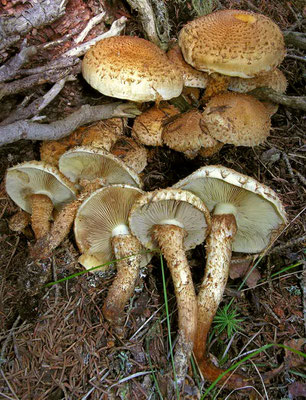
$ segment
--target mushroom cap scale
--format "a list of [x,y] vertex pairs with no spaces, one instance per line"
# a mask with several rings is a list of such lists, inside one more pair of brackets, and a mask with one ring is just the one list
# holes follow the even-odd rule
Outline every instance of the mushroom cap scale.
[[177,73],[175,66],[167,57],[165,53],[154,44],[144,39],[128,36],[117,36],[108,38],[100,41],[90,48],[83,59],[82,66],[82,72],[85,79],[90,85],[102,93],[109,96],[141,102],[160,100],[167,100],[180,95],[183,87],[183,79],[181,75]]
[[103,149],[100,149],[88,146],[82,146],[71,149],[62,155],[59,160],[59,170],[72,181],[76,182],[81,179],[91,180],[97,178],[104,178],[108,184],[128,184],[132,186],[142,186],[142,183],[137,173],[126,165],[122,160]]
[[134,204],[130,212],[129,221],[131,231],[140,241],[146,248],[153,249],[159,247],[152,237],[152,228],[156,225],[176,225],[184,229],[187,234],[184,241],[184,246],[185,250],[191,249],[204,241],[207,235],[210,225],[210,215],[206,207],[198,197],[186,191],[171,188],[169,189],[162,189],[147,193],[140,197]]
[[[78,261],[86,268],[100,265],[114,260],[111,240],[115,235],[129,234],[128,219],[129,212],[136,199],[144,193],[142,190],[128,185],[113,185],[99,189],[90,195],[80,206],[77,213],[74,224],[74,230],[76,241],[82,255]],[[144,267],[148,263],[151,257],[150,253],[143,253],[141,262]]]
[[205,71],[210,73],[215,72],[226,75],[233,76],[239,76],[243,78],[249,78],[274,69],[280,64],[285,55],[284,39],[281,31],[277,25],[269,18],[263,15],[245,11],[232,9],[230,10],[221,10],[196,19],[186,24],[181,31],[179,35],[179,43],[186,62],[198,70]]
[[5,181],[7,193],[18,206],[28,213],[32,213],[30,196],[34,194],[42,194],[48,196],[53,203],[55,208],[58,209],[62,208],[65,204],[74,200],[76,196],[77,191],[74,185],[56,168],[43,162],[35,161],[31,161],[29,162],[25,162],[12,167],[7,170]]
[[258,253],[262,251],[270,244],[274,237],[284,226],[287,222],[287,216],[281,201],[273,190],[252,178],[225,167],[221,166],[205,166],[196,171],[192,174],[178,182],[173,187],[190,191],[200,197],[206,205],[210,211],[216,210],[216,214],[223,213],[231,213],[235,215],[237,226],[237,231],[233,243],[233,251],[253,253]]

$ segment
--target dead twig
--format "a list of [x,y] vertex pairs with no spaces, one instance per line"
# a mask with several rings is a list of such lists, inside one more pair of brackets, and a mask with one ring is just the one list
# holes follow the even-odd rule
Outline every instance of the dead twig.
[[272,89],[264,87],[260,87],[262,88],[257,88],[248,93],[254,96],[260,100],[268,100],[273,102],[274,103],[279,104],[296,109],[304,110],[305,112],[306,108],[306,96],[289,96],[277,92]]
[[44,108],[48,106],[51,101],[57,96],[64,87],[67,81],[72,81],[76,79],[74,75],[68,75],[53,85],[53,87],[43,96],[35,100],[26,107],[22,107],[22,106],[12,113],[4,120],[0,124],[0,126],[4,126],[12,123],[19,120],[26,119],[33,117],[40,113]]
[[284,36],[286,45],[292,45],[295,47],[306,50],[306,37],[305,33],[298,32],[292,31],[290,31],[286,30],[288,31],[283,31]]
[[133,103],[123,103],[117,102],[108,104],[96,106],[85,105],[64,119],[47,124],[43,124],[22,120],[23,121],[18,121],[0,128],[0,146],[6,144],[15,142],[21,139],[36,140],[57,140],[66,136],[79,127],[93,122],[114,117],[127,117],[132,118],[141,113]]

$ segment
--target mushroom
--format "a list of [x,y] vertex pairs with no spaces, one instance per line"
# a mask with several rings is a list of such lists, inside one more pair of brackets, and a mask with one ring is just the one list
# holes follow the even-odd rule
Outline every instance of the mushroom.
[[[286,92],[287,87],[288,83],[286,78],[282,71],[277,68],[276,69],[265,74],[258,76],[254,78],[246,79],[238,77],[231,77],[228,89],[236,92],[243,93],[247,93],[257,88],[263,87],[267,87],[277,92],[282,94]],[[267,101],[261,103],[263,103],[268,111],[270,116],[276,113],[278,109],[278,104]]]
[[126,305],[134,290],[139,274],[140,268],[146,266],[152,256],[148,253],[144,253],[141,244],[131,233],[128,224],[128,214],[133,204],[144,192],[137,188],[127,185],[111,185],[113,186],[104,187],[91,194],[80,206],[75,219],[74,231],[77,244],[82,255],[78,261],[86,268],[90,268],[107,263],[115,259],[117,268],[117,275],[109,291],[103,306],[103,313],[106,319],[117,329],[117,333],[122,334],[123,312]]
[[136,171],[137,174],[143,171],[147,164],[147,150],[144,146],[140,144],[135,140],[128,137],[124,136],[119,138],[112,147],[110,151],[112,154],[119,158],[129,167]]
[[163,144],[162,139],[163,125],[166,120],[172,116],[179,114],[179,110],[175,107],[167,103],[163,103],[158,106],[154,106],[144,112],[140,115],[135,118],[134,123],[132,129],[132,136],[141,143],[145,145],[152,146],[162,146]]
[[11,198],[18,206],[31,215],[31,223],[36,239],[38,239],[45,235],[50,230],[50,221],[52,217],[53,208],[60,209],[67,203],[75,199],[76,194],[76,190],[74,186],[58,169],[43,162],[29,161],[12,167],[7,170],[5,181],[6,191]]
[[106,184],[113,184],[117,183],[140,187],[142,183],[137,173],[126,165],[123,161],[105,150],[87,146],[82,146],[71,149],[62,155],[59,160],[59,170],[73,182],[79,184],[81,179],[92,180],[98,178],[104,179]]
[[180,48],[178,44],[174,45],[167,53],[168,59],[176,65],[178,71],[182,74],[185,88],[186,87],[206,88],[208,80],[208,73],[200,71],[194,68],[189,64],[185,62]]
[[61,155],[71,148],[82,145],[90,145],[96,147],[103,148],[108,151],[118,138],[123,134],[126,124],[126,119],[122,118],[111,118],[109,119],[99,121],[89,126],[84,126],[80,127],[67,136],[59,140],[49,141],[43,141],[40,148],[40,154],[41,160],[55,166],[58,166],[58,162]]
[[219,92],[225,91],[229,81],[229,76],[236,76],[244,78],[250,78],[273,70],[281,63],[285,55],[284,39],[281,30],[272,20],[264,15],[240,10],[229,9],[231,10],[220,10],[196,19],[186,24],[182,29],[179,35],[179,44],[186,62],[198,70],[208,72],[214,83],[209,80],[205,98],[211,97]]
[[210,148],[214,148],[218,142],[211,136],[203,131],[201,125],[202,113],[196,109],[193,109],[188,112],[181,114],[171,122],[164,127],[162,135],[162,139],[165,144],[172,149],[184,153],[187,158],[194,158],[198,153],[201,148],[207,149]]
[[177,72],[175,67],[167,57],[165,53],[154,44],[146,40],[137,37],[125,36],[117,36],[108,38],[100,41],[90,48],[84,57],[82,64],[82,72],[85,79],[92,87],[105,95],[122,99],[126,99],[137,102],[141,102],[167,100],[180,95],[183,87],[183,80],[181,75]]
[[[197,331],[194,348],[194,352],[201,370],[206,379],[213,381],[223,372],[209,362],[206,352],[206,344],[209,330],[223,294],[227,282],[232,251],[247,253],[259,253],[269,247],[287,222],[287,218],[282,204],[275,192],[271,189],[252,178],[222,166],[206,166],[199,169],[173,186],[193,193],[201,198],[212,214],[212,229],[207,241],[207,257],[205,273],[198,295],[198,320]],[[233,375],[228,381],[230,386],[235,387],[240,386],[242,382],[240,375]],[[225,376],[222,381],[229,377]]]
[[222,143],[233,144],[237,146],[255,146],[265,141],[269,134],[270,130],[271,122],[269,114],[264,105],[252,96],[246,94],[232,93],[228,92],[213,97],[207,104],[202,115],[202,128],[206,130],[213,138]]
[[[146,193],[135,202],[130,212],[129,222],[131,231],[145,247],[151,250],[159,247],[166,259],[173,281],[177,301],[178,311],[179,339],[178,349],[176,353],[176,369],[179,385],[183,380],[185,376],[187,361],[190,356],[193,346],[196,330],[197,310],[196,297],[191,274],[186,255],[186,250],[191,249],[204,241],[208,232],[210,224],[210,216],[208,210],[200,199],[191,193],[176,189],[162,189]],[[179,356],[183,357],[184,363],[180,362]]]

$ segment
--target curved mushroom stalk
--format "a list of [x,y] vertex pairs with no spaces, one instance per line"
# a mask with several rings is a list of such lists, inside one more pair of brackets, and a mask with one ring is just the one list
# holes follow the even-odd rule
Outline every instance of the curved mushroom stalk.
[[49,232],[50,228],[50,222],[54,206],[52,201],[47,195],[41,194],[33,194],[30,196],[31,208],[32,206],[31,225],[36,239],[39,239]]
[[37,241],[31,250],[31,257],[35,259],[43,259],[49,257],[51,253],[65,238],[69,233],[76,215],[78,208],[83,201],[93,192],[102,186],[103,186],[103,181],[98,178],[92,181],[88,181],[81,192],[77,197],[77,199],[69,203],[60,211],[56,217],[54,222],[50,230],[46,232],[43,236],[39,237]]
[[179,337],[178,347],[175,353],[175,364],[178,384],[183,383],[188,365],[188,361],[191,355],[196,331],[197,315],[197,307],[196,296],[191,274],[183,244],[184,238],[187,232],[182,228],[175,225],[155,225],[153,228],[153,238],[157,241],[166,260],[171,273],[174,286],[177,303],[178,313]]
[[139,275],[141,257],[140,253],[142,247],[137,238],[129,234],[117,235],[112,238],[112,246],[117,262],[117,274],[109,290],[103,306],[103,315],[110,323],[116,327],[117,334],[123,338],[123,328],[122,328],[124,317],[124,308],[134,291],[137,279]]
[[[232,249],[232,243],[237,230],[236,220],[234,214],[223,214],[221,215],[214,215],[212,219],[212,227],[210,235],[207,241],[207,260],[204,278],[201,285],[197,298],[198,304],[198,321],[194,347],[194,352],[199,368],[205,379],[213,382],[224,371],[212,364],[206,352],[206,347],[208,335],[214,317],[221,302],[228,278]],[[226,380],[228,387],[237,388],[243,386],[243,376],[236,374],[227,374],[221,380],[220,384]]]

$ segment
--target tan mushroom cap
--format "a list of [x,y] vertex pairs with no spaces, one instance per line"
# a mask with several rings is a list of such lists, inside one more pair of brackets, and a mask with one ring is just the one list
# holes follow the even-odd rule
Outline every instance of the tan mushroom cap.
[[207,104],[202,116],[203,125],[206,125],[210,135],[215,139],[223,143],[233,144],[237,146],[253,146],[258,145],[266,140],[269,134],[271,125],[270,115],[263,104],[252,96],[246,94],[232,93],[225,93],[213,97]]
[[80,146],[72,149],[63,154],[59,160],[59,170],[73,182],[77,182],[82,179],[93,180],[97,178],[101,178],[105,180],[107,184],[128,184],[132,186],[141,187],[142,183],[137,173],[126,165],[123,161],[105,150],[88,146]]
[[89,49],[84,58],[82,64],[82,72],[85,79],[90,85],[105,95],[140,102],[160,100],[167,100],[180,95],[183,87],[183,81],[182,77],[176,70],[175,66],[170,62],[165,53],[154,44],[146,40],[137,37],[125,36],[118,36],[101,40]]
[[200,71],[213,72],[231,76],[239,76],[243,78],[249,78],[274,69],[281,63],[285,55],[284,39],[281,31],[277,25],[269,18],[263,15],[245,11],[231,9],[233,10],[221,10],[196,19],[186,24],[181,31],[179,35],[179,42],[185,61]]
[[274,70],[262,75],[253,78],[247,79],[236,77],[231,78],[228,89],[233,91],[242,93],[246,93],[260,87],[267,87],[272,89],[280,93],[285,93],[288,83],[286,78],[282,71],[277,68]]
[[[113,185],[99,189],[93,193],[83,202],[79,208],[75,219],[74,230],[76,241],[79,249],[82,254],[78,261],[87,269],[111,262],[114,258],[112,246],[112,238],[118,235],[123,235],[130,234],[128,223],[128,217],[130,209],[134,203],[144,192],[137,188],[127,185]],[[144,252],[141,256],[141,265],[146,266],[152,256],[150,253]],[[107,266],[100,268],[103,270],[107,269]]]
[[138,143],[133,139],[129,137],[123,136],[117,140],[110,150],[112,154],[121,159],[126,165],[134,170],[138,173],[142,172],[146,166],[148,157],[147,150],[144,146]]
[[74,185],[56,168],[43,162],[35,161],[30,161],[19,164],[8,169],[5,178],[6,191],[13,201],[21,208],[28,213],[32,213],[30,196],[36,194],[45,195],[49,197],[56,209],[61,209],[65,204],[74,200],[76,196],[77,191]]
[[192,158],[196,156],[201,147],[213,147],[218,143],[215,139],[203,131],[201,125],[202,113],[196,109],[194,109],[180,115],[172,122],[166,125],[163,130],[162,139],[165,144],[172,149],[184,153],[187,157]]
[[287,217],[283,205],[275,192],[265,185],[250,177],[225,167],[216,165],[202,167],[190,175],[178,182],[172,187],[183,189],[192,192],[201,198],[211,212],[218,214],[221,209],[235,216],[237,227],[237,231],[233,243],[233,251],[241,252],[258,253],[262,251],[270,244],[287,222]]
[[159,247],[152,237],[152,228],[156,225],[175,225],[184,229],[187,233],[184,242],[184,246],[185,250],[192,249],[205,240],[209,229],[211,220],[210,215],[206,207],[198,197],[187,191],[169,188],[170,189],[162,189],[147,193],[140,197],[134,204],[130,212],[129,223],[132,232],[146,248],[153,249]]
[[163,144],[162,139],[163,125],[166,120],[172,116],[179,114],[179,110],[173,106],[167,103],[165,104],[160,104],[160,107],[154,106],[135,118],[134,123],[132,129],[132,136],[141,143],[145,145],[152,146],[162,146]]
[[208,78],[208,74],[204,72],[197,70],[190,65],[186,63],[183,57],[180,47],[176,45],[168,51],[167,55],[171,62],[173,62],[182,75],[183,76],[184,86],[189,87],[205,88],[207,86]]
[[110,152],[112,146],[121,135],[123,135],[126,124],[126,119],[118,118],[109,118],[111,119],[102,120],[94,124],[89,126],[84,132],[83,141],[78,145],[87,146],[87,145],[101,148],[101,147]]

